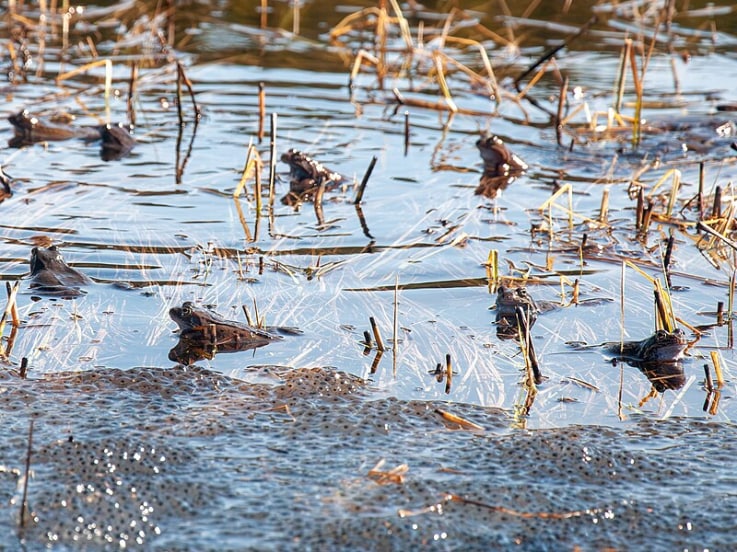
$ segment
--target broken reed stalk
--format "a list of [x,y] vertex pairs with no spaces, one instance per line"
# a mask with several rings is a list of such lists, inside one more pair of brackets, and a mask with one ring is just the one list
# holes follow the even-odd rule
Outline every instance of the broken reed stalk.
[[372,341],[371,334],[368,330],[364,330],[363,334],[364,340],[363,345],[365,346],[364,355],[368,354],[373,343]]
[[266,108],[265,102],[266,103],[264,83],[259,81],[258,88],[258,106],[259,110],[258,129],[257,134],[258,142],[261,143],[263,139],[264,133],[264,124]]
[[377,351],[370,368],[370,374],[374,374],[376,373],[381,359],[383,355],[383,351],[377,349]]
[[670,289],[671,286],[670,267],[673,249],[674,243],[674,235],[671,229],[671,231],[667,243],[666,249],[663,260],[663,268],[667,284]]
[[703,220],[704,216],[704,193],[705,171],[705,164],[703,160],[699,164],[699,180],[697,197],[698,205],[698,220]]
[[708,364],[704,364],[703,369],[704,367],[705,377],[705,386],[706,390],[710,393],[714,390],[713,384]]
[[445,394],[449,394],[451,390],[452,380],[452,367],[451,356],[448,352],[446,355],[446,379]]
[[615,92],[615,101],[614,108],[617,113],[621,113],[621,107],[623,99],[626,81],[626,69],[632,47],[632,40],[625,40],[620,57],[618,71],[617,84]]
[[354,205],[360,204],[362,200],[369,179],[372,173],[374,168],[377,161],[377,156],[373,156],[371,161],[363,178],[360,184],[354,200]]
[[555,123],[556,133],[556,138],[558,146],[562,146],[562,141],[563,123],[562,125],[564,106],[565,108],[569,80],[567,75],[563,81],[560,88],[559,99]]
[[28,485],[30,476],[30,472],[32,449],[34,422],[31,418],[28,435],[28,443],[26,456],[24,478],[19,527],[22,532],[25,528],[25,520],[28,507],[27,503]]
[[293,17],[292,21],[293,23],[293,27],[292,31],[294,35],[299,35],[300,29],[300,14],[301,0],[293,0],[292,4],[293,6]]
[[[543,379],[532,341],[529,329],[529,322],[526,311],[518,305],[515,309],[516,317],[520,333],[520,343],[522,347],[526,363],[533,376],[531,383],[532,385],[533,381],[535,385],[542,383]],[[530,385],[531,388],[535,386]]]
[[370,324],[377,347],[377,350],[382,352],[386,350],[381,337],[378,326],[374,318],[375,317],[370,317],[369,320]]
[[135,106],[134,108],[135,102],[134,100],[136,92],[138,77],[138,63],[134,60],[131,64],[131,73],[129,81],[129,87],[126,107],[128,120],[131,125],[135,125],[136,121]]
[[20,366],[19,371],[19,375],[21,379],[26,379],[27,375],[28,362],[28,358],[26,357],[22,357]]
[[642,98],[643,94],[642,83],[637,68],[637,62],[634,49],[632,47],[632,39],[625,39],[625,44],[629,43],[629,47],[627,50],[629,54],[629,62],[633,78],[633,83],[635,90],[636,97],[635,112],[633,119],[632,132],[632,143],[633,147],[638,147],[640,140],[641,114],[642,106]]
[[733,315],[734,303],[734,296],[737,278],[737,271],[733,271],[731,276],[729,285],[728,304],[728,320],[732,320]]
[[654,297],[656,312],[656,329],[665,329],[668,331],[672,331],[669,327],[668,316],[667,318],[665,307],[659,290],[656,289],[652,292],[654,293]]
[[711,217],[716,219],[721,218],[722,208],[721,209],[722,197],[722,191],[721,186],[717,185],[715,188],[714,198],[713,203]]
[[393,343],[392,352],[393,356],[392,361],[393,374],[396,378],[397,363],[396,365],[398,348],[398,300],[399,280],[398,273],[395,276],[394,298],[393,305],[393,332],[392,339]]
[[600,205],[599,222],[603,224],[607,224],[608,216],[609,194],[609,189],[605,188],[602,192],[602,196]]
[[486,266],[487,282],[488,291],[491,294],[496,292],[499,284],[498,254],[497,250],[490,250],[487,260]]
[[275,197],[275,187],[276,165],[277,162],[276,157],[276,143],[277,121],[277,113],[272,113],[271,116],[270,141],[270,159],[269,182],[269,204],[270,208],[273,208]]
[[724,384],[724,380],[722,372],[720,360],[717,351],[711,351],[710,354],[713,366],[715,371],[717,388],[721,388]]
[[410,143],[410,120],[409,111],[405,111],[404,114],[404,155],[407,156],[409,151]]
[[260,0],[260,29],[265,29],[267,26],[268,5],[267,4],[268,0]]

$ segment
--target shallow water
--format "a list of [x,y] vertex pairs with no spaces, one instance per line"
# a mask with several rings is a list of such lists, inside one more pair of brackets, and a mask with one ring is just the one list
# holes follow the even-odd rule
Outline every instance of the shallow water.
[[[527,2],[510,3],[511,17],[468,11],[515,45],[485,44],[503,89],[513,95],[512,79],[597,12],[600,19],[586,36],[556,56],[556,67],[570,78],[569,110],[587,104],[565,127],[564,146],[558,146],[549,115],[526,101],[491,102],[458,73],[447,78],[459,113],[395,104],[392,87],[409,98],[442,104],[426,53],[439,46],[432,29],[443,24],[446,12],[429,7],[409,18],[414,38],[423,19],[425,50],[416,52],[412,75],[391,73],[381,89],[369,67],[348,87],[352,50],[371,46],[372,32],[350,34],[343,45],[327,43],[331,27],[362,3],[305,3],[298,36],[293,34],[289,4],[272,2],[268,29],[260,29],[254,1],[212,9],[200,4],[177,14],[175,49],[165,51],[150,30],[166,28],[153,3],[78,17],[66,52],[57,30],[49,29],[38,75],[39,27],[30,32],[28,82],[5,83],[4,114],[65,110],[77,116],[77,125],[104,121],[103,68],[55,84],[57,74],[93,60],[84,41],[93,35],[99,55],[113,59],[112,121],[125,121],[130,59],[141,62],[135,102],[137,146],[129,157],[108,163],[99,158],[97,145],[72,140],[4,150],[0,162],[14,178],[13,195],[1,203],[0,277],[11,282],[26,275],[32,245],[57,243],[68,261],[97,281],[79,300],[36,299],[23,280],[18,305],[21,321],[5,371],[18,370],[21,358],[28,357],[33,400],[22,399],[24,384],[10,376],[2,395],[16,406],[7,419],[4,494],[18,512],[17,476],[7,475],[24,465],[28,415],[36,416],[34,451],[72,437],[86,451],[106,444],[111,434],[126,444],[150,436],[154,445],[187,452],[168,480],[146,475],[151,496],[168,494],[167,485],[190,483],[205,493],[193,507],[211,538],[235,548],[353,547],[358,526],[376,537],[375,548],[436,541],[443,549],[517,542],[526,549],[554,548],[560,534],[583,547],[628,546],[621,520],[643,531],[654,515],[665,544],[715,548],[728,544],[732,481],[724,466],[701,467],[699,457],[729,454],[735,365],[728,324],[707,329],[683,363],[684,386],[649,398],[651,384],[636,367],[612,364],[601,348],[575,349],[569,342],[602,343],[647,337],[654,329],[652,284],[627,268],[624,307],[620,307],[622,259],[636,260],[653,277],[662,277],[662,255],[669,232],[674,231],[672,297],[676,316],[691,326],[714,324],[717,301],[726,304],[735,260],[729,247],[698,251],[693,226],[699,215],[685,205],[698,191],[699,161],[705,161],[704,194],[723,188],[723,211],[730,208],[735,136],[715,137],[714,124],[735,118],[715,108],[734,100],[733,12],[713,17],[692,3],[674,19],[674,51],[660,40],[646,71],[644,118],[649,121],[693,120],[688,131],[645,130],[641,147],[632,149],[626,132],[606,137],[588,130],[585,114],[609,108],[623,39],[643,32],[647,47],[656,25],[651,3],[597,4],[574,1],[571,14],[524,13]],[[297,326],[305,333],[257,349],[199,361],[214,382],[220,375],[253,382],[254,366],[331,367],[371,382],[371,396],[348,400],[325,426],[309,422],[334,406],[319,394],[271,428],[258,423],[279,401],[264,406],[244,390],[215,399],[190,388],[147,408],[148,396],[113,388],[94,380],[45,391],[39,380],[73,372],[115,374],[117,370],[177,370],[167,356],[178,340],[167,310],[187,300],[211,306],[223,316],[243,320],[242,305],[264,316],[266,325]],[[288,169],[279,161],[273,217],[257,212],[252,178],[246,196],[233,200],[251,139],[269,168],[269,114],[278,113],[277,154],[298,148],[349,179],[344,188],[326,194],[320,221],[311,202],[296,210],[278,202],[288,188]],[[531,404],[523,386],[525,365],[517,343],[497,338],[485,264],[492,249],[499,253],[501,276],[529,275],[534,299],[560,305],[540,316],[531,333],[545,379]],[[568,521],[511,515],[519,527],[490,530],[487,507],[446,504],[447,523],[465,531],[418,529],[395,516],[398,508],[421,509],[436,503],[447,492],[525,512],[596,510]],[[608,463],[622,455],[644,461],[643,471],[628,467],[622,488],[600,500],[591,498],[609,477],[602,471],[573,485],[552,453],[573,434],[584,436],[581,447],[565,453],[577,459],[592,440]],[[396,423],[408,423],[440,402],[485,427],[486,433],[449,432],[432,417],[386,440],[341,438],[335,419],[378,420],[389,403]],[[474,195],[483,168],[475,142],[481,132],[495,132],[531,167],[494,200]],[[650,189],[673,167],[683,174],[674,217],[654,221],[644,239],[634,229],[635,202],[626,190],[634,177]],[[75,533],[65,509],[55,510],[45,483],[64,461],[53,455],[41,461],[31,487],[31,506],[42,514],[25,538],[31,548],[53,541],[44,524],[56,519],[69,547]],[[167,549],[187,546],[195,529],[177,517],[175,499],[157,506],[163,517],[145,530],[144,545]],[[521,449],[533,450],[550,476],[521,472],[519,485],[476,461],[501,446],[503,464]],[[191,140],[192,150],[177,184],[176,58],[182,61],[203,115],[193,137],[193,107],[184,92],[180,164]],[[410,475],[397,494],[368,481],[365,474],[383,456],[389,465],[410,464]],[[552,241],[542,206],[557,185],[573,184],[574,226],[562,210],[554,214]],[[290,452],[294,458],[270,472],[244,476],[254,447]],[[654,459],[681,464],[707,494],[691,507],[690,480],[675,474],[667,487]],[[559,85],[551,71],[529,92],[545,109],[556,111]],[[704,390],[704,370],[718,350],[726,382],[716,400]],[[202,433],[230,408],[245,404],[257,413],[226,421],[217,434],[218,455]],[[360,343],[373,315],[390,349],[379,357]],[[335,455],[340,486],[329,491],[323,458],[338,443],[351,443]],[[430,372],[450,354],[455,372],[449,394]],[[105,421],[83,405],[87,385],[116,417]],[[373,155],[378,159],[358,212],[352,198]],[[258,83],[264,83],[267,115],[265,138],[258,141]],[[447,45],[444,52],[478,69],[478,51]],[[224,507],[234,524],[255,530],[250,540],[214,519]],[[43,401],[68,403],[74,417],[61,424]],[[471,474],[441,486],[431,465]],[[603,190],[609,190],[608,227],[596,228]],[[335,513],[337,504],[350,513],[376,504],[371,519]],[[293,523],[298,541],[284,541],[278,527]],[[579,281],[581,304],[567,307],[574,279]],[[394,286],[398,283],[397,342],[393,344]],[[622,112],[633,115],[631,74]],[[163,397],[172,384],[165,376],[151,384]],[[405,155],[405,110],[410,120],[410,146]],[[604,533],[599,518],[608,510],[615,512]],[[578,251],[584,232],[590,249],[582,260]],[[0,143],[14,136],[9,124],[0,129]],[[399,64],[408,57],[396,48],[388,59]],[[473,30],[453,29],[453,34],[479,39]],[[487,497],[499,485],[506,489],[497,501]],[[296,495],[275,492],[285,480]],[[527,542],[528,522],[541,540]],[[324,533],[308,526],[333,520]],[[131,282],[135,289],[119,289],[113,282]],[[332,506],[314,507],[316,494]],[[665,212],[666,192],[655,211]],[[696,532],[676,530],[691,522]],[[303,431],[299,447],[289,440]],[[89,540],[104,547],[104,535]]]

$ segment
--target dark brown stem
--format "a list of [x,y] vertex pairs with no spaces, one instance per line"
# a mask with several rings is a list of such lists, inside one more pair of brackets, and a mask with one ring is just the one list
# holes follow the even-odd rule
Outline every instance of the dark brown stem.
[[371,175],[375,165],[377,161],[377,157],[373,156],[368,168],[361,182],[354,201],[354,205],[360,204],[362,200],[366,186]]

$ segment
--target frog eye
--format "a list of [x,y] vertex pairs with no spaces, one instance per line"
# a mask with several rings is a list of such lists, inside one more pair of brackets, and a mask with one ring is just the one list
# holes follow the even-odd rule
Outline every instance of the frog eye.
[[190,316],[192,313],[192,304],[189,302],[185,302],[182,307],[181,311],[183,316]]
[[659,340],[663,340],[667,339],[668,335],[669,335],[667,331],[661,329],[656,332],[656,339]]

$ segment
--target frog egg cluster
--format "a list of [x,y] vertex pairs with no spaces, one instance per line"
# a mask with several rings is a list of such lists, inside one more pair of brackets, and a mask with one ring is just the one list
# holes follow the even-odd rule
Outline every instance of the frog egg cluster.
[[33,520],[29,532],[39,535],[53,543],[110,545],[139,548],[161,532],[159,524],[169,518],[185,518],[194,516],[200,507],[213,499],[212,493],[202,484],[186,480],[187,466],[194,462],[194,457],[188,451],[159,442],[106,440],[94,442],[79,442],[68,438],[40,448],[34,456],[34,481],[30,486],[29,503]]

